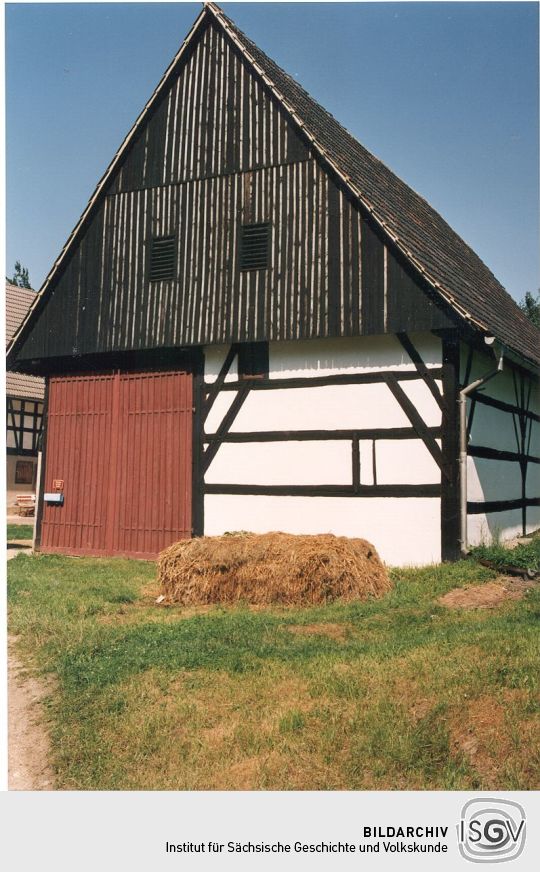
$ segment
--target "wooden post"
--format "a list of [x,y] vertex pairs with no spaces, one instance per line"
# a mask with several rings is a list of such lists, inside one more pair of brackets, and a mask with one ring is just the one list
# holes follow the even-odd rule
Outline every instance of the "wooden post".
[[204,352],[195,350],[193,358],[193,398],[192,453],[192,536],[204,536],[204,470],[203,466],[204,408],[205,401],[204,380]]
[[459,559],[460,553],[459,463],[459,427],[458,404],[460,349],[459,338],[446,336],[442,340],[442,354],[443,370],[442,381],[444,405],[442,411],[442,434],[441,445],[442,457],[441,480],[441,560],[448,561]]
[[48,404],[49,386],[49,379],[46,377],[45,384],[44,403],[43,407],[42,420],[41,450],[38,455],[37,479],[35,513],[32,547],[33,552],[39,551],[41,543],[41,533],[43,513],[43,496],[45,488],[46,454],[47,430]]

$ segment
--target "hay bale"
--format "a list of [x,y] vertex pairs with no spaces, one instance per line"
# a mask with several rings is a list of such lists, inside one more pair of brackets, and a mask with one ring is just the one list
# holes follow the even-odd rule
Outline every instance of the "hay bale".
[[158,562],[158,579],[166,602],[185,605],[244,602],[252,604],[321,604],[338,600],[347,601],[381,597],[392,587],[387,572],[374,547],[368,541],[331,535],[295,535],[273,532],[259,535],[246,533],[185,540],[174,544],[161,553]]

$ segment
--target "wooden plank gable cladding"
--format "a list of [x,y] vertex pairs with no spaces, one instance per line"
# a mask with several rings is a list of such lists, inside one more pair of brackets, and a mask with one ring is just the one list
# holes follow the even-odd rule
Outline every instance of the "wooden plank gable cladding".
[[40,527],[41,551],[85,555],[124,555],[153,558],[172,541],[192,536],[192,374],[183,372],[118,372],[54,378],[49,379],[46,463],[43,492],[51,493],[58,489],[54,483],[60,481],[64,504],[44,503]]
[[[40,312],[17,351],[17,364],[94,353],[228,342],[333,337],[449,327],[453,318],[364,210],[317,155],[305,135],[216,21],[209,19],[200,28],[164,92],[116,168],[72,250],[52,284]],[[239,251],[243,224],[269,223],[269,261],[267,269],[240,270]],[[169,281],[151,281],[150,267],[153,239],[175,237],[175,277]],[[60,317],[66,329],[57,331]]]
[[274,97],[216,23],[208,20],[148,121],[108,185],[107,193],[112,194],[144,187],[149,188],[301,161],[309,156],[310,150],[305,139],[290,122]]

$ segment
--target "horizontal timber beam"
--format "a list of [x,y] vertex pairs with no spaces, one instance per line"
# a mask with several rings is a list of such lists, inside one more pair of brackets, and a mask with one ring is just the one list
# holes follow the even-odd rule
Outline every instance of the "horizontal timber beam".
[[[266,379],[254,379],[250,381],[252,390],[290,389],[298,388],[350,384],[369,384],[384,383],[390,375],[398,381],[404,381],[423,380],[422,375],[415,370],[387,370],[377,372],[342,374],[327,376],[280,378]],[[239,390],[246,384],[246,380],[224,382],[221,391]],[[429,370],[434,379],[442,379],[442,368],[437,367]],[[210,392],[212,385],[207,383],[206,390]]]
[[520,463],[524,461],[528,463],[535,463],[540,464],[540,457],[536,457],[532,455],[504,450],[500,450],[482,446],[473,445],[469,445],[468,452],[470,456],[482,458],[517,462]]
[[[401,428],[354,429],[320,430],[259,431],[241,432],[231,432],[221,437],[217,434],[205,434],[204,442],[208,443],[217,441],[231,443],[272,442],[299,441],[326,441],[359,439],[360,440],[392,440],[419,439],[418,435],[414,428],[405,427]],[[433,427],[428,430],[435,439],[441,436],[441,427]]]
[[250,485],[225,484],[205,484],[205,494],[254,495],[287,496],[331,497],[392,497],[405,498],[440,497],[441,489],[440,484],[427,484],[409,485],[405,484],[391,485],[360,485],[356,487],[352,485]]
[[475,400],[478,403],[492,407],[496,409],[525,417],[535,421],[540,422],[540,416],[528,410],[521,409],[519,406],[507,403],[475,391],[470,394],[470,398]]
[[540,498],[519,498],[521,499],[479,502],[467,502],[467,510],[468,514],[477,514],[497,512],[519,509],[529,506],[540,506]]

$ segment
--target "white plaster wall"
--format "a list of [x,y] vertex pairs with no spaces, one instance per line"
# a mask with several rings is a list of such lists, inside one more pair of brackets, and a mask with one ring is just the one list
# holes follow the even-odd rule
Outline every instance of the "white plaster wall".
[[205,432],[209,434],[216,432],[223,418],[229,409],[238,392],[235,391],[225,391],[219,393],[215,400],[205,423]]
[[[517,499],[521,498],[521,479],[519,466],[516,462],[468,457],[468,470],[467,495],[469,501],[478,502],[496,500]],[[511,414],[476,402],[469,444],[516,452],[519,448]],[[488,543],[494,539],[506,539],[522,533],[522,517],[521,508],[508,511],[474,515],[468,515],[468,535],[470,544]],[[488,382],[482,390],[482,394],[513,405],[517,403],[513,374],[507,364],[500,373]],[[476,352],[473,359],[469,383],[482,376],[494,368],[494,357]],[[529,464],[527,478],[527,497],[540,497],[540,465]],[[540,453],[540,424],[533,422],[529,452],[537,457]],[[540,526],[540,507],[529,507],[527,509],[527,531],[532,531]],[[529,409],[540,415],[538,381],[533,381]],[[466,347],[462,345],[461,374],[465,372],[467,357]],[[472,403],[468,400],[468,413]]]
[[540,528],[540,506],[533,506],[527,508],[527,532],[532,532]]
[[360,464],[360,483],[363,485],[370,485],[374,484],[373,467],[373,442],[369,440],[360,440],[359,444]]
[[[521,509],[511,510],[511,511],[492,513],[490,515],[480,514],[468,516],[468,541],[470,546],[485,544],[490,544],[494,541],[507,539],[522,535],[522,518]],[[536,528],[528,524],[530,530]]]
[[[317,340],[290,342],[276,342],[270,344],[270,378],[314,377],[342,373],[356,373],[392,369],[414,370],[414,365],[395,336],[378,336],[376,337],[360,337],[335,340]],[[441,366],[441,341],[429,333],[414,335],[413,341],[427,366]]]
[[[376,440],[376,457],[377,479],[378,484],[428,484],[440,482],[441,473],[437,464],[423,442],[416,440]],[[436,440],[436,441],[440,448],[440,440]]]
[[[259,532],[274,530],[303,533],[329,532],[366,538],[373,542],[385,560],[392,564],[425,563],[440,561],[440,499],[207,495],[205,499],[205,533],[210,536],[239,528]],[[385,384],[365,384],[251,391],[232,425],[231,432],[411,427],[409,420]],[[204,477],[211,484],[283,485],[352,484],[352,453],[350,441],[329,441],[222,444]],[[414,365],[395,337],[372,337],[355,339],[269,344],[269,378],[311,377],[392,369],[415,370]],[[440,471],[421,440],[384,440],[376,442],[377,482],[381,484],[427,484],[440,482]],[[400,383],[429,427],[441,424],[441,411],[423,380]],[[441,365],[441,342],[430,334],[411,337],[428,367]],[[236,395],[236,390],[220,393],[204,427],[207,433],[215,432]],[[360,482],[373,485],[372,440],[360,440]],[[209,349],[206,355],[206,382],[215,380],[228,349]],[[230,382],[236,377],[236,372],[227,377]]]
[[[321,387],[251,391],[231,428],[231,432],[298,429],[340,429],[411,426],[409,421],[384,383],[367,385],[334,385]],[[414,370],[414,365],[395,337],[385,336],[350,339],[269,343],[269,378],[318,377],[328,375],[375,372],[386,369]],[[419,380],[401,383],[401,387],[429,426],[438,426],[441,420],[440,410],[426,384]],[[419,334],[412,338],[427,366],[439,366],[441,361],[441,342],[430,334]],[[207,433],[215,432],[237,393],[233,391],[224,391],[218,397],[204,426]],[[205,349],[205,381],[215,381],[228,350],[224,345]],[[226,381],[234,381],[237,377],[236,361]]]
[[250,431],[310,429],[344,429],[382,427],[408,427],[410,423],[385,384],[351,385],[322,386],[303,388],[267,390],[254,390],[249,394],[231,428],[231,432]]
[[351,443],[347,441],[292,441],[269,443],[226,443],[221,446],[206,475],[206,483],[260,484],[258,485],[291,485],[352,484],[352,474]]
[[473,501],[512,500],[521,498],[521,478],[519,464],[514,462],[489,459],[468,457],[468,500]]
[[[529,464],[526,483],[527,497],[530,498],[538,497],[540,494],[540,464]],[[538,448],[535,452],[538,453]],[[530,506],[527,510],[530,511]]]
[[[493,448],[500,450],[518,451],[518,445],[512,420],[512,415],[492,407],[477,403],[475,407],[471,432],[470,444]],[[470,401],[468,401],[468,411],[470,411]]]
[[[411,427],[410,422],[386,385],[382,384],[352,384],[266,390],[252,389],[231,427],[231,432],[256,432],[270,430],[346,429],[360,429],[378,427]],[[401,383],[401,386],[428,426],[438,426],[441,422],[440,410],[426,384],[421,380]],[[215,432],[237,393],[233,390],[220,393],[208,417],[205,427],[207,433]]]
[[352,537],[365,538],[375,546],[382,559],[389,565],[421,565],[440,561],[440,499],[340,498],[208,495],[205,499],[205,534],[218,535],[228,531],[247,530],[260,533],[278,530],[298,534],[332,533]]
[[[228,345],[222,345],[220,346],[210,346],[205,349],[205,381],[210,382],[215,381],[225,360],[230,348]],[[226,381],[233,381],[237,379],[238,375],[237,362],[237,358],[235,357],[230,368],[229,372],[226,377]]]

